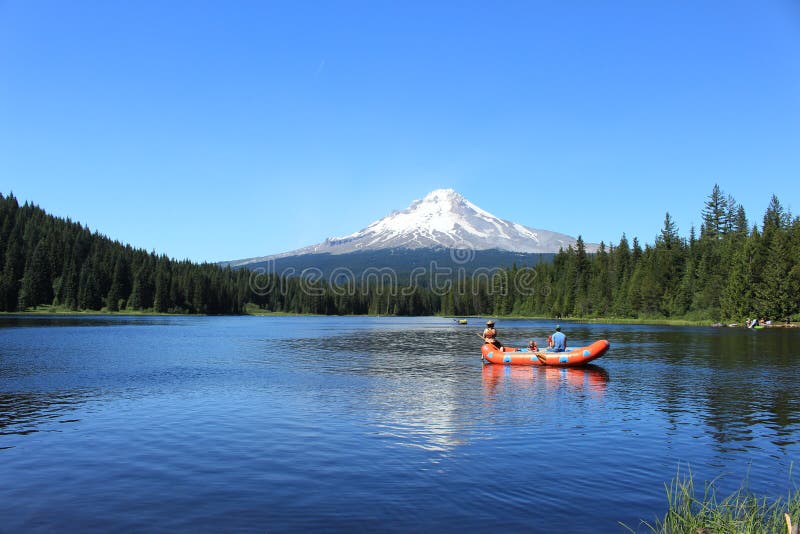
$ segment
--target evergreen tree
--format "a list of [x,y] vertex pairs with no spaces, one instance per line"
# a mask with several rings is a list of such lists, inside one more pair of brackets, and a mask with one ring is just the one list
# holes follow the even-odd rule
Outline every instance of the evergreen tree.
[[115,242],[72,221],[51,217],[33,204],[19,205],[13,196],[0,197],[0,309],[5,311],[52,302],[70,309],[117,309],[154,309],[167,312],[240,313],[248,303],[273,311],[326,313],[425,314],[515,314],[581,316],[729,318],[738,321],[754,314],[775,319],[798,313],[800,286],[800,218],[792,219],[774,195],[764,216],[763,234],[757,227],[748,235],[748,223],[742,206],[716,186],[705,204],[699,239],[691,228],[688,241],[682,238],[669,212],[653,246],[642,247],[636,237],[630,246],[624,233],[616,246],[602,243],[595,254],[589,254],[581,236],[575,245],[557,253],[551,262],[542,261],[532,267],[512,265],[484,278],[460,280],[444,294],[426,287],[386,288],[379,282],[348,291],[324,281],[302,282],[296,277],[271,276],[268,284],[273,290],[258,294],[250,288],[251,272],[174,260]]
[[756,313],[755,306],[755,294],[754,290],[755,284],[753,269],[755,249],[753,240],[749,240],[734,253],[730,274],[721,299],[721,311],[723,317],[742,322]]
[[0,275],[0,306],[3,311],[17,311],[21,281],[24,271],[23,243],[18,226],[15,226],[9,237],[5,252],[5,260],[2,275]]
[[114,266],[111,286],[106,298],[106,305],[109,311],[118,311],[122,300],[124,308],[124,299],[123,295],[129,295],[126,290],[128,275],[125,262],[121,254],[118,254],[114,262]]
[[777,232],[772,240],[767,261],[763,271],[761,283],[757,287],[757,294],[760,312],[767,317],[783,319],[787,318],[797,311],[797,293],[793,293],[791,273],[793,267],[789,249],[788,234],[784,232]]
[[76,310],[78,307],[79,271],[73,258],[67,262],[67,267],[61,280],[59,301],[61,305],[71,310]]
[[154,307],[155,311],[164,313],[168,311],[170,307],[169,292],[170,283],[169,262],[165,258],[161,258],[158,262],[156,268]]
[[703,222],[701,229],[701,238],[718,239],[724,234],[728,224],[728,218],[729,208],[727,200],[723,193],[717,184],[715,184],[702,212]]
[[78,309],[83,310],[99,310],[102,306],[102,298],[95,271],[91,258],[87,258],[82,267],[79,277],[78,300],[77,298]]
[[746,237],[748,230],[748,222],[746,216],[744,207],[742,205],[738,205],[736,211],[733,222],[732,229],[733,233],[738,237]]
[[769,205],[763,219],[763,232],[766,238],[768,233],[771,235],[774,231],[787,229],[789,225],[790,217],[781,204],[776,195],[772,195]]
[[53,299],[52,277],[47,247],[43,239],[37,245],[33,254],[25,270],[22,283],[22,290],[20,294],[20,309],[23,309],[41,304],[51,304]]

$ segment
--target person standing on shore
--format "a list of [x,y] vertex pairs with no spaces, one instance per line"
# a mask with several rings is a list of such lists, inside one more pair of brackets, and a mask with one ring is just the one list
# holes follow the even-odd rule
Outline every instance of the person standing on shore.
[[567,339],[565,334],[561,332],[561,328],[559,324],[555,327],[555,331],[551,336],[553,343],[552,352],[564,352],[566,349]]

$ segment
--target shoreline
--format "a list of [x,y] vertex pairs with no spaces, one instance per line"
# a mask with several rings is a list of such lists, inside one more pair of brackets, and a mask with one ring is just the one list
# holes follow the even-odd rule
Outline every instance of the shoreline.
[[[248,309],[243,313],[235,315],[225,314],[218,315],[158,312],[145,310],[110,311],[106,310],[70,310],[54,307],[38,307],[32,310],[9,312],[0,312],[0,316],[42,316],[46,315],[101,316],[147,316],[232,317],[389,317],[396,316],[363,314],[359,315],[345,315],[303,314],[296,313]],[[711,327],[745,329],[745,325],[730,326],[710,320],[614,318],[563,317],[559,318],[515,315],[485,316],[472,315],[468,316],[442,315],[422,316],[423,317],[437,317],[454,320],[465,319],[484,320],[490,318],[498,320],[532,320],[558,322],[566,322],[576,324],[644,325],[670,326]],[[763,327],[764,329],[777,328],[800,328],[800,323],[794,321],[788,325],[782,322]]]
[[[747,329],[742,323],[732,327],[727,324],[721,324],[717,321],[707,320],[652,318],[627,318],[607,317],[603,318],[583,317],[563,317],[559,318],[535,316],[509,315],[487,315],[451,316],[443,316],[454,319],[475,319],[485,320],[489,319],[504,320],[529,320],[550,321],[554,323],[565,322],[576,324],[598,324],[676,326],[688,326],[743,329]],[[762,329],[779,328],[800,328],[800,322],[792,322],[788,325],[783,322],[766,326]]]

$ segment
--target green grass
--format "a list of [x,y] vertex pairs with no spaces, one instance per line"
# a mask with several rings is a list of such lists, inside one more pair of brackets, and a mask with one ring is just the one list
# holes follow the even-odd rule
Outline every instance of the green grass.
[[[687,475],[678,474],[666,487],[666,493],[668,509],[665,515],[651,523],[643,520],[640,525],[650,532],[676,534],[680,533],[693,534],[700,532],[750,534],[784,534],[788,531],[784,515],[788,512],[794,525],[800,522],[800,491],[796,487],[784,498],[770,499],[752,494],[744,483],[738,490],[723,498],[718,495],[715,484],[716,480],[704,483],[701,494],[696,487],[690,470]],[[631,532],[641,532],[641,528],[635,530],[627,525],[621,524]]]

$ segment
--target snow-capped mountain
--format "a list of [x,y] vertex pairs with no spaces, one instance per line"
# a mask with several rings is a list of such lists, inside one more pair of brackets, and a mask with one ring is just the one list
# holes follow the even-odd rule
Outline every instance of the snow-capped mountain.
[[[499,218],[480,208],[452,189],[437,189],[400,211],[396,211],[357,232],[346,236],[329,238],[321,243],[286,253],[231,262],[231,266],[236,267],[272,259],[312,254],[328,254],[337,255],[358,252],[398,249],[467,249],[479,251],[492,250],[531,254],[544,253],[557,253],[559,249],[576,245],[576,239],[567,235],[546,230],[534,229]],[[597,249],[596,245],[586,244],[587,251],[592,252]]]

